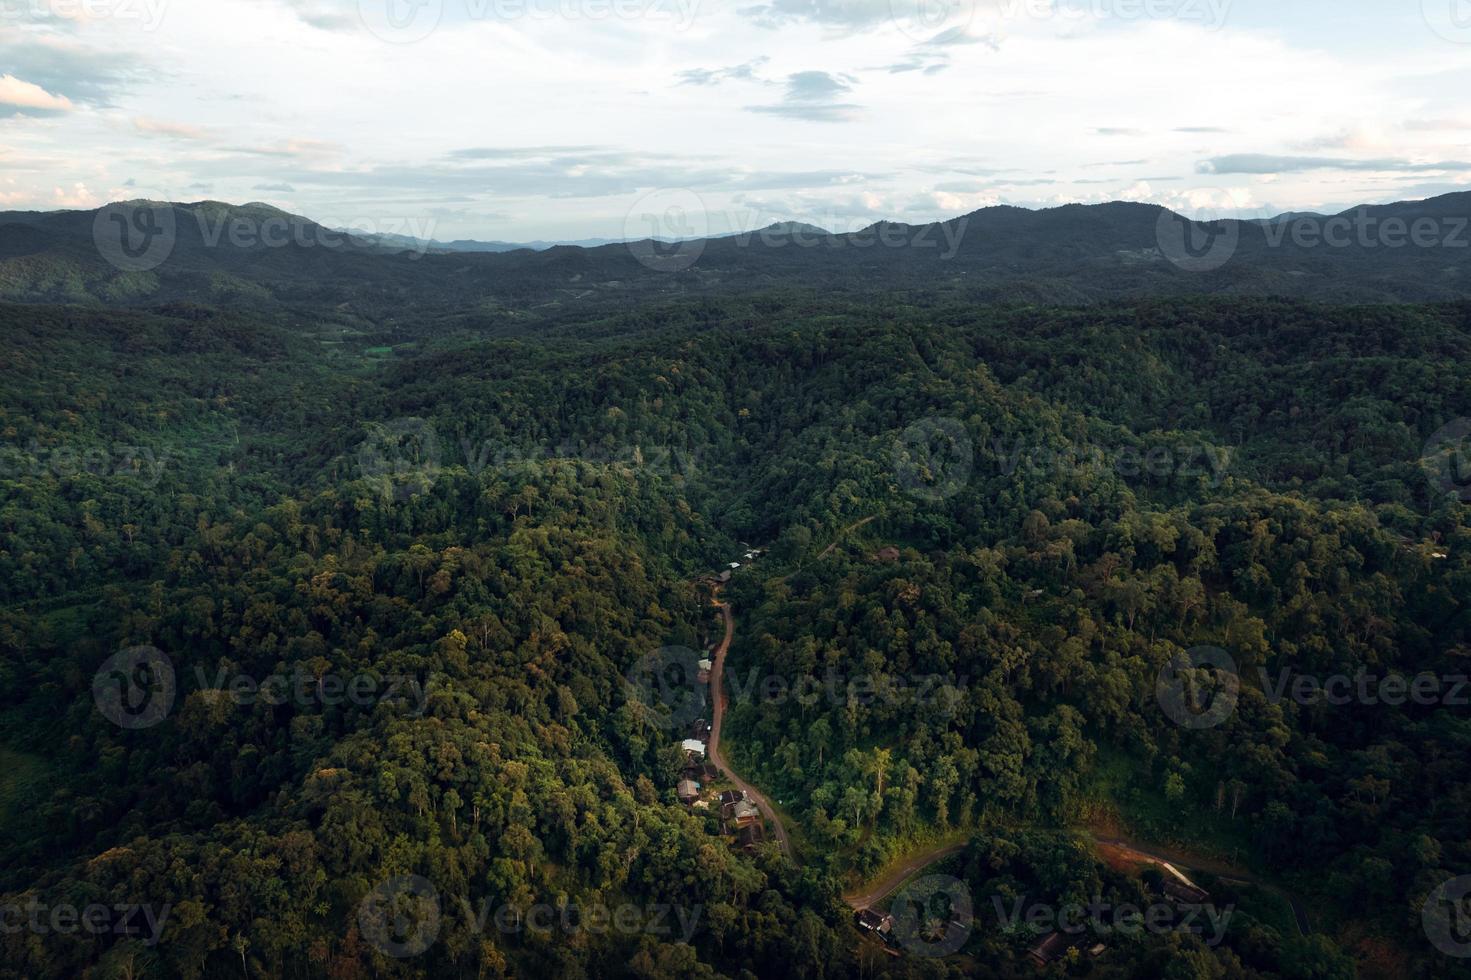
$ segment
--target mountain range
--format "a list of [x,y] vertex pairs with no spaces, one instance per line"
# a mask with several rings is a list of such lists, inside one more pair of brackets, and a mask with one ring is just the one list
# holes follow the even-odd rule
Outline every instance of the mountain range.
[[927,293],[987,302],[1086,304],[1147,296],[1246,295],[1357,302],[1455,301],[1471,297],[1471,192],[1420,201],[1358,207],[1331,217],[1296,213],[1265,220],[1226,220],[1200,225],[1153,204],[1121,202],[1033,210],[1009,206],[988,207],[944,222],[915,225],[881,222],[854,233],[838,234],[808,225],[780,224],[755,232],[704,239],[578,244],[467,242],[442,243],[333,231],[305,217],[260,204],[126,202],[91,211],[0,212],[0,299],[28,302],[148,306],[180,301],[214,305],[246,303],[261,311],[328,307],[372,322],[417,313],[473,310],[488,314],[626,300],[631,296],[696,295],[777,288],[869,290],[924,289]]

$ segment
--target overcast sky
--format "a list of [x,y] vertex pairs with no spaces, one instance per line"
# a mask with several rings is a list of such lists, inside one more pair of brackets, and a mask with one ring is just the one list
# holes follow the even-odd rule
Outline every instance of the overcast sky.
[[52,209],[131,199],[263,201],[334,224],[482,239],[590,238],[648,234],[651,214],[666,233],[752,227],[790,218],[852,231],[882,217],[917,223],[1003,202],[1030,206],[1123,199],[1247,213],[1318,210],[1471,188],[1471,0],[859,0],[0,0],[0,207]]

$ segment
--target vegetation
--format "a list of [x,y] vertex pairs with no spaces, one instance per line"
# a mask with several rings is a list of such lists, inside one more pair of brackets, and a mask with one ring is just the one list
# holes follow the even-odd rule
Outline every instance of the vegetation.
[[[1471,867],[1471,715],[1457,704],[1302,706],[1262,688],[1258,674],[1467,674],[1471,549],[1469,511],[1421,466],[1431,435],[1471,410],[1471,310],[1464,306],[1319,306],[1263,299],[1151,300],[1079,309],[890,297],[884,302],[777,292],[678,299],[614,312],[593,303],[482,323],[469,313],[377,324],[324,312],[245,314],[186,304],[123,311],[61,306],[0,307],[0,678],[6,823],[26,830],[0,836],[0,903],[169,905],[159,940],[28,931],[0,934],[0,976],[785,976],[1032,974],[1029,936],[998,922],[993,900],[1147,902],[1158,882],[1099,860],[1084,831],[1105,826],[1189,847],[1250,877],[1209,876],[1212,902],[1241,910],[1221,941],[1179,931],[1111,940],[1106,955],[1048,968],[1110,977],[1452,976],[1466,968],[1427,943],[1419,912],[1431,889]],[[799,823],[800,867],[768,845],[746,855],[720,838],[716,818],[676,802],[680,734],[661,727],[624,681],[642,657],[672,644],[700,648],[714,626],[699,578],[740,553],[742,541],[769,548],[725,590],[737,614],[724,745],[734,764]],[[924,841],[966,840],[949,869],[975,896],[975,930],[954,957],[876,956],[839,897]],[[1180,652],[1207,645],[1228,651],[1243,675],[1239,705],[1215,728],[1174,724],[1155,695],[1160,672]],[[178,687],[168,716],[150,727],[119,727],[99,710],[92,679],[109,657],[145,645],[168,656]],[[700,912],[693,932],[499,930],[463,913],[469,909],[665,905]],[[414,957],[387,956],[360,913],[377,888],[403,875],[423,876],[441,898],[437,941]],[[282,703],[228,693],[230,678],[305,678]],[[1310,905],[1317,929],[1299,936],[1283,894]],[[791,694],[835,675],[839,693]],[[346,698],[334,684],[360,678],[366,696]]]

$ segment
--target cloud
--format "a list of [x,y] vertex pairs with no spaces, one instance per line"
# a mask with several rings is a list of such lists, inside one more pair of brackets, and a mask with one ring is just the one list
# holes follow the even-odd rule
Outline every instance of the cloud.
[[1407,120],[1404,125],[1405,130],[1409,132],[1435,132],[1471,130],[1471,121],[1459,119],[1429,119],[1417,120]]
[[978,35],[970,33],[967,26],[959,25],[945,30],[926,41],[924,45],[936,47],[981,44],[995,51],[1000,51],[1002,38],[995,34]]
[[787,81],[787,99],[793,101],[816,102],[827,101],[837,96],[845,94],[852,90],[852,86],[847,80],[824,71],[811,70],[791,74]]
[[288,8],[293,11],[300,20],[310,26],[327,31],[345,31],[357,29],[360,25],[360,20],[347,10],[326,0],[279,0]]
[[45,113],[69,112],[75,107],[69,98],[53,94],[36,84],[21,80],[10,74],[4,74],[0,79],[0,105],[22,110],[33,110]]
[[228,152],[280,158],[309,159],[340,155],[344,149],[338,144],[326,141],[307,139],[288,139],[270,145],[248,146],[238,146],[229,148]]
[[1362,159],[1298,156],[1280,156],[1261,154],[1237,154],[1216,157],[1201,161],[1197,166],[1197,174],[1242,174],[1263,175],[1321,170],[1425,172],[1440,171],[1471,171],[1471,162],[1447,161],[1432,163],[1418,163],[1397,159]]
[[788,76],[784,103],[777,105],[747,107],[752,112],[818,122],[845,122],[855,120],[862,107],[852,103],[834,101],[852,91],[850,76],[839,76],[823,71],[811,70],[794,73]]
[[106,107],[112,106],[116,95],[142,76],[143,62],[133,53],[126,50],[104,50],[79,44],[70,40],[28,31],[7,34],[0,30],[0,65],[4,65],[7,77],[21,79],[73,104]]
[[760,27],[772,29],[798,22],[807,22],[852,31],[873,27],[893,20],[895,15],[890,0],[775,0],[771,2],[742,8],[737,11]]
[[1176,127],[1173,131],[1177,133],[1194,134],[1224,134],[1230,131],[1222,127],[1206,126],[1187,126],[1185,127]]
[[1136,137],[1144,135],[1143,131],[1137,129],[1112,127],[1100,127],[1094,129],[1095,134],[1102,136],[1121,136]]
[[699,68],[686,70],[676,73],[681,85],[709,86],[732,80],[753,81],[760,80],[757,71],[770,59],[763,56],[739,65],[718,69],[709,69]]
[[100,204],[99,199],[82,182],[78,182],[69,190],[58,187],[54,188],[52,198],[53,206],[60,208],[82,209],[93,208]]
[[288,183],[265,183],[255,185],[252,189],[255,191],[260,191],[282,193],[296,193],[296,188]]
[[203,141],[212,138],[211,132],[203,128],[187,124],[170,122],[149,117],[139,116],[132,120],[135,129],[141,133],[179,139]]
[[748,107],[752,112],[817,122],[854,122],[861,110],[860,106],[852,104],[808,105],[792,104],[790,105],[758,106]]
[[451,159],[471,161],[488,160],[513,160],[541,158],[571,154],[587,154],[604,152],[607,148],[599,146],[585,145],[576,145],[552,146],[512,147],[479,147],[456,149],[447,154]]
[[[844,170],[782,171],[750,169],[700,158],[657,153],[648,155],[608,150],[582,155],[557,156],[567,147],[548,147],[538,156],[520,150],[490,159],[466,159],[463,151],[454,151],[435,160],[411,164],[385,164],[346,168],[299,160],[273,168],[268,177],[299,189],[304,200],[329,189],[334,200],[351,193],[367,200],[407,201],[432,192],[427,202],[461,201],[483,207],[482,198],[491,195],[497,204],[516,198],[579,199],[638,194],[660,188],[699,188],[701,193],[830,188],[888,179],[890,174]],[[217,157],[193,163],[193,177],[237,178],[245,168],[260,164],[257,158]]]

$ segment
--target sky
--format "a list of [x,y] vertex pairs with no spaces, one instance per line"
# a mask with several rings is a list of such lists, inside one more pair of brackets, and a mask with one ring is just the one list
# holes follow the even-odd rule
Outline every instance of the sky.
[[1155,202],[1198,217],[1327,211],[1471,188],[1471,0],[342,0],[0,0],[0,209],[90,208],[120,199],[262,201],[331,225],[426,238],[524,241],[724,233],[793,219],[849,232],[883,219],[917,224],[1001,203],[1035,207],[1120,200]]

